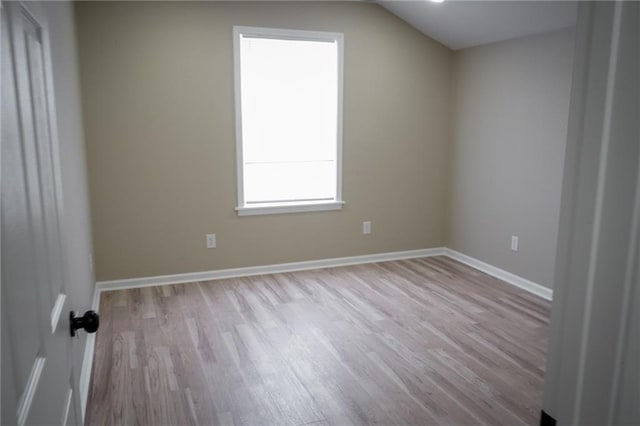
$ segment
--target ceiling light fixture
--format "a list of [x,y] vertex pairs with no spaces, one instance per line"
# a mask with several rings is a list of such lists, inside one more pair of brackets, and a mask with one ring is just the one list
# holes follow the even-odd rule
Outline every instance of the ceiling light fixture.
[[431,2],[436,3],[442,3],[445,1],[443,0],[430,0]]

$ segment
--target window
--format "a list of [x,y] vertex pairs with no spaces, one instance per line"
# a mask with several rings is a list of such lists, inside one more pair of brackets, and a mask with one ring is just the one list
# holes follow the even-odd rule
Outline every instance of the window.
[[341,196],[342,122],[342,75],[343,35],[335,33],[244,27],[234,27],[234,43],[238,185],[238,214],[245,215],[340,209],[343,204]]

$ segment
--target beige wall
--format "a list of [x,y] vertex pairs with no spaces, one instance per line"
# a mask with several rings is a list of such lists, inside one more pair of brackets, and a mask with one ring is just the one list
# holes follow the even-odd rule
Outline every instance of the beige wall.
[[[573,30],[565,31],[513,40],[456,52],[455,56],[452,173],[450,234],[448,240],[449,247],[545,286],[552,288],[559,220],[560,201],[570,97],[573,49]],[[519,252],[513,252],[510,248],[512,234],[519,236]]]
[[[356,2],[303,3],[139,2],[78,3],[76,7],[93,223],[97,280],[104,280],[180,273],[442,246],[445,241],[445,219],[449,172],[449,110],[452,51],[431,40],[376,5]],[[237,217],[232,48],[232,25],[260,26],[344,32],[345,38],[344,147],[343,194],[347,204],[342,211],[242,217]],[[218,249],[205,249],[205,233],[217,233]],[[373,234],[361,234],[361,221],[372,220]]]

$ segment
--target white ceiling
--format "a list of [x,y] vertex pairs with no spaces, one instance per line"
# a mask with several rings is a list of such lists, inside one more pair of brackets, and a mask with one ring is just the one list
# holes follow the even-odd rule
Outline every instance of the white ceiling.
[[574,26],[576,19],[576,1],[520,1],[446,0],[442,3],[437,3],[427,0],[376,0],[379,4],[428,36],[455,50],[530,35],[537,34]]

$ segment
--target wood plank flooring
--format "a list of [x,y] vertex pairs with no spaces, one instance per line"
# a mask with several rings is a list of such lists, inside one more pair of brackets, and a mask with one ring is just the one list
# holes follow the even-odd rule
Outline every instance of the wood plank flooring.
[[193,425],[230,424],[244,425],[453,424],[537,424],[541,405],[550,303],[443,256],[420,259],[102,293],[100,312],[102,325],[98,333],[86,424],[103,425],[140,424],[150,425],[177,424]]

